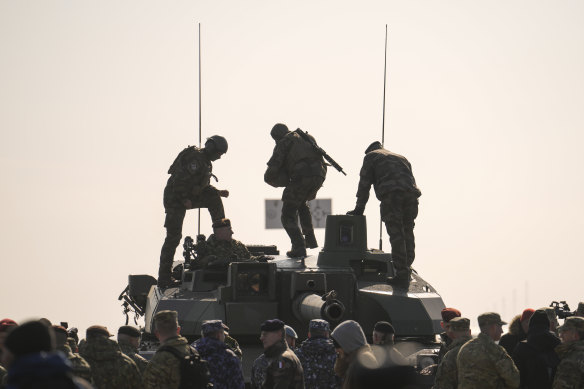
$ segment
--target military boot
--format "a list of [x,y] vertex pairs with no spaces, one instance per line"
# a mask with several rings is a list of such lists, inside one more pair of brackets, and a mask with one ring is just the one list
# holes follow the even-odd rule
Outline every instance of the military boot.
[[289,236],[292,244],[292,249],[285,254],[289,257],[306,257],[306,244],[304,240],[304,236],[302,234],[299,228],[289,227],[285,229]]
[[318,245],[314,232],[310,232],[312,233],[305,234],[305,239],[306,247],[311,249],[319,247],[318,246]]
[[291,250],[286,253],[287,256],[292,258],[299,257],[306,257],[307,254],[306,249],[305,247],[297,246],[295,246],[293,245]]

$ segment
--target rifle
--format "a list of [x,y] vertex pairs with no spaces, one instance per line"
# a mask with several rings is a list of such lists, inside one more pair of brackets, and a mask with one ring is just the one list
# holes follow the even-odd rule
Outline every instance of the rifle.
[[317,152],[335,168],[340,172],[346,176],[346,174],[341,166],[333,159],[320,147],[316,143],[312,138],[308,136],[308,133],[298,128],[296,131],[301,137],[303,139],[309,143]]

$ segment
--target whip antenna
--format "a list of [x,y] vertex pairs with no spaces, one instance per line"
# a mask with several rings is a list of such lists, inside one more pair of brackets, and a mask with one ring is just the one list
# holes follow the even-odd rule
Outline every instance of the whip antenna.
[[[201,145],[201,131],[202,133],[201,127],[201,86],[201,25],[202,24],[198,23],[198,96],[199,94],[198,109],[199,114],[198,117],[199,129],[198,146],[200,149]],[[200,221],[201,217],[200,212],[200,208],[198,208],[197,229],[197,235],[200,235]]]
[[[387,63],[387,43],[388,29],[386,23],[385,30],[385,44],[384,65],[384,69],[383,92],[383,102],[382,125],[382,142],[381,140],[382,148],[384,145],[385,120],[386,102],[386,85]],[[382,249],[382,221],[380,218],[379,248],[380,252]]]

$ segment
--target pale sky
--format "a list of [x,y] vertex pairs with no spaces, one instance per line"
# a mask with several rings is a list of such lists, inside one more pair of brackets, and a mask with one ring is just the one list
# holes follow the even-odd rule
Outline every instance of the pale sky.
[[[20,320],[44,316],[55,322],[64,321],[83,330],[93,324],[105,324],[114,332],[124,319],[117,297],[126,284],[128,274],[157,274],[160,248],[164,238],[162,196],[169,164],[184,146],[198,143],[198,22],[202,29],[202,139],[214,134],[226,136],[230,151],[213,165],[219,188],[232,192],[224,204],[238,239],[249,244],[277,244],[282,253],[290,248],[284,230],[264,230],[264,199],[278,199],[282,192],[263,183],[263,174],[274,144],[268,133],[277,121],[308,130],[347,173],[346,177],[331,168],[318,198],[332,198],[333,213],[341,214],[353,208],[363,152],[368,144],[381,138],[385,24],[389,28],[385,147],[409,158],[422,194],[415,233],[417,246],[415,269],[439,291],[446,305],[456,307],[475,324],[478,313],[495,310],[508,320],[525,308],[546,306],[553,300],[567,300],[573,310],[584,297],[581,280],[584,273],[581,245],[584,228],[584,151],[584,3],[580,1],[278,1],[49,1],[0,1],[0,148],[2,187],[0,194],[1,300],[0,316]],[[369,247],[378,247],[379,205],[372,192],[366,211],[369,227]],[[183,236],[196,234],[196,211],[192,211],[185,221]],[[202,210],[202,233],[211,233],[208,211]],[[316,230],[320,243],[324,244],[324,230]],[[383,247],[389,251],[389,241],[384,230]]]

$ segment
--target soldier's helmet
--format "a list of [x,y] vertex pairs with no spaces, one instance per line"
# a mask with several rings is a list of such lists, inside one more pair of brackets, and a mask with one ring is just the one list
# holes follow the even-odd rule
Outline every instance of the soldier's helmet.
[[380,142],[378,141],[376,141],[374,142],[368,146],[366,150],[365,149],[365,154],[369,153],[370,152],[381,148],[382,146]]
[[289,131],[288,127],[284,124],[280,123],[276,123],[273,127],[270,134],[275,141],[277,141],[283,138]]
[[217,135],[212,135],[214,136],[209,137],[206,142],[205,144],[205,148],[209,150],[211,153],[215,153],[224,154],[227,152],[228,148],[228,144],[225,138],[221,136]]

